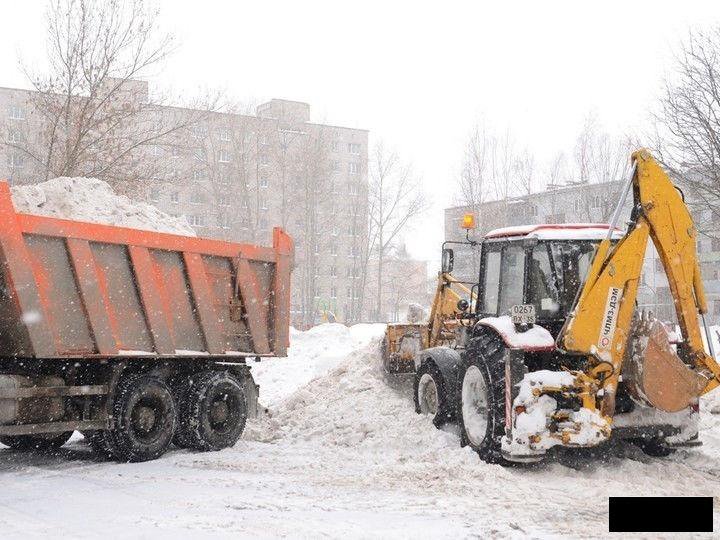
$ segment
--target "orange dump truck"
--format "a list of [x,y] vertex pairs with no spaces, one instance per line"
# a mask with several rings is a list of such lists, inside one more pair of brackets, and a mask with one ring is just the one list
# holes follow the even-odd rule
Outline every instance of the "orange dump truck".
[[0,184],[0,442],[18,450],[49,450],[63,445],[76,430],[82,432],[95,450],[121,461],[142,461],[160,457],[172,442],[180,447],[211,451],[234,445],[242,433],[247,417],[256,414],[258,391],[246,362],[248,358],[284,355],[289,341],[290,276],[293,253],[292,239],[279,228],[274,229],[272,248],[15,213],[7,183]]

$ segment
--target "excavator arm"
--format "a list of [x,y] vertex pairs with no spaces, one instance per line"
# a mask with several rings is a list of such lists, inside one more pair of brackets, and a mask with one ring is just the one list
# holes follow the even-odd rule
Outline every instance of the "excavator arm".
[[[646,150],[633,153],[633,173],[625,187],[613,219],[615,225],[628,193],[632,191],[634,199],[630,225],[626,234],[615,244],[611,239],[613,227],[599,246],[584,283],[557,341],[558,347],[571,354],[585,355],[588,359],[588,366],[582,378],[586,389],[582,394],[584,406],[592,408],[596,398],[600,401],[600,413],[606,418],[612,418],[615,406],[615,394],[624,363],[636,362],[637,367],[635,371],[639,392],[652,405],[665,410],[679,410],[720,384],[720,368],[713,357],[705,352],[698,316],[707,312],[707,304],[696,251],[697,232],[682,196],[662,169]],[[666,273],[673,299],[683,340],[676,354],[659,322],[651,328],[645,325],[645,335],[639,334],[635,305],[648,239],[652,239]]]

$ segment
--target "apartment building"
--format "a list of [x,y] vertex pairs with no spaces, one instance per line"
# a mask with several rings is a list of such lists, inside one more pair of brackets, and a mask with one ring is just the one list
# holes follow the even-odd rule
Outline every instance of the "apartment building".
[[[234,241],[270,244],[273,226],[282,226],[292,235],[296,243],[295,267],[292,286],[292,322],[301,327],[318,321],[323,310],[332,309],[338,319],[350,321],[362,317],[359,312],[361,256],[366,248],[368,213],[368,130],[310,122],[310,105],[301,102],[273,99],[244,114],[209,112],[174,107],[152,106],[145,108],[143,122],[158,123],[170,118],[184,126],[137,147],[134,158],[142,165],[143,179],[126,189],[130,196],[146,200],[167,213],[185,217],[199,235]],[[0,145],[0,176],[14,183],[33,183],[44,179],[45,172],[41,164],[22,149],[24,142],[41,141],[47,126],[37,110],[34,92],[20,89],[0,88],[0,125],[5,131],[4,144]],[[148,82],[128,81],[127,100],[149,100]],[[132,125],[125,133],[132,138],[134,131]]]

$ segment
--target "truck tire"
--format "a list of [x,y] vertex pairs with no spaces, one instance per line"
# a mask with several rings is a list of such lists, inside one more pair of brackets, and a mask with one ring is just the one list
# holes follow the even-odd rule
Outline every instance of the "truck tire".
[[31,435],[0,436],[0,443],[18,451],[36,451],[45,452],[57,450],[61,447],[69,440],[73,433],[71,430],[67,432]]
[[179,418],[178,433],[174,441],[181,447],[205,451],[212,451],[234,446],[243,433],[247,418],[247,408],[246,399],[242,384],[237,378],[225,371],[206,371],[192,377],[180,392],[182,397],[179,406]]
[[110,459],[113,457],[106,441],[106,431],[102,430],[83,432],[87,443],[90,447],[93,453],[104,459]]
[[[103,442],[114,459],[127,462],[138,462],[156,459],[165,453],[171,442],[176,424],[176,412],[174,400],[171,391],[163,381],[155,377],[147,375],[134,375],[120,381],[113,402],[113,417],[111,429],[103,433]],[[103,450],[102,444],[98,449]]]
[[471,341],[464,354],[459,373],[460,394],[457,405],[457,417],[461,435],[461,445],[468,445],[475,450],[483,461],[505,465],[510,463],[501,456],[501,440],[505,433],[505,374],[503,358],[505,346],[500,337],[492,333],[485,333]]
[[438,428],[451,421],[454,420],[455,414],[453,404],[449,403],[449,399],[446,388],[446,383],[441,372],[435,364],[430,361],[425,361],[418,369],[415,374],[414,383],[414,395],[415,409],[418,414],[432,415],[432,422]]

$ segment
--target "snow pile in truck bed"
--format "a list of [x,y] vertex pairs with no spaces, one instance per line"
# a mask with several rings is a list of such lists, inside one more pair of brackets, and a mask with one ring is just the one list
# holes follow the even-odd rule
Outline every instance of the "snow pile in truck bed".
[[116,194],[108,183],[95,178],[73,177],[59,177],[38,184],[13,186],[10,190],[15,208],[18,212],[113,225],[190,236],[197,236],[185,219],[171,216],[146,203],[131,200],[126,196]]

